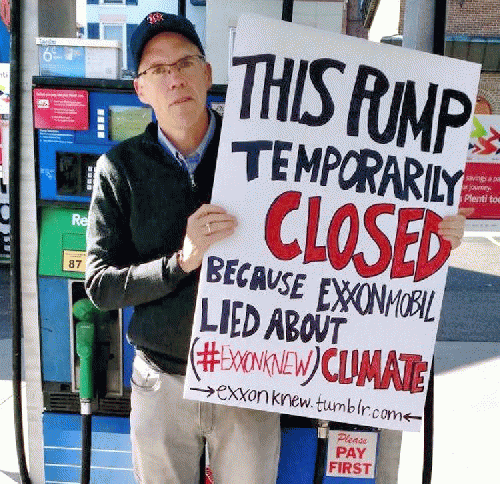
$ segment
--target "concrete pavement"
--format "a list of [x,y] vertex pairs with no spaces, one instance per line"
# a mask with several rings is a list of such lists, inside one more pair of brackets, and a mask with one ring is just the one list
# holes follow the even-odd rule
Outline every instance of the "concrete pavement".
[[[500,478],[496,466],[498,456],[500,429],[500,343],[468,342],[437,342],[435,356],[434,456],[432,484],[500,483]],[[423,433],[403,433],[399,478],[399,484],[421,484],[421,473],[423,453]]]

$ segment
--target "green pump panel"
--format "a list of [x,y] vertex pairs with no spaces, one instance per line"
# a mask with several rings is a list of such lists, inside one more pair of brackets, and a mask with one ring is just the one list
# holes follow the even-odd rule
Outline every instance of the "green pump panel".
[[86,245],[87,209],[52,206],[45,206],[41,208],[40,221],[39,276],[57,276],[84,279],[86,256]]

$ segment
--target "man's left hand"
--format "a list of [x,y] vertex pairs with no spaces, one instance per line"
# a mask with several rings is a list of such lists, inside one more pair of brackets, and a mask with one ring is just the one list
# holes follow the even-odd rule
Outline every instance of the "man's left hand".
[[473,213],[474,209],[472,208],[464,208],[459,210],[456,215],[449,216],[445,216],[439,224],[438,230],[438,234],[451,243],[451,248],[456,249],[461,243],[464,233],[465,219]]

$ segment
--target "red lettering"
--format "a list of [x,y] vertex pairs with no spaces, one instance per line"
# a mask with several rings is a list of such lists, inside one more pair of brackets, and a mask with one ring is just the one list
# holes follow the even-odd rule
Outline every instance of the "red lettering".
[[281,260],[291,260],[300,254],[301,250],[297,239],[290,243],[284,244],[281,238],[281,226],[286,215],[293,210],[297,210],[300,204],[301,193],[290,191],[282,194],[275,199],[267,213],[265,229],[265,238],[268,248],[275,257]]
[[[351,384],[355,382],[356,386],[364,386],[371,381],[374,389],[388,389],[391,383],[396,391],[408,391],[412,393],[424,392],[423,375],[428,369],[428,363],[422,361],[421,355],[403,353],[398,356],[395,350],[389,351],[385,360],[385,365],[382,361],[382,350],[374,350],[372,355],[371,350],[364,350],[359,362],[359,350],[339,350],[335,348],[329,348],[323,353],[321,364],[322,373],[327,382],[342,384]],[[352,438],[348,435],[340,434],[338,441],[357,444],[365,443]],[[338,373],[331,371],[329,367],[331,360],[339,356]],[[347,362],[350,354],[351,363],[350,376],[347,376]],[[400,369],[398,361],[404,361],[404,370]]]
[[352,447],[348,449],[346,454],[346,458],[356,458],[356,453],[355,448]]
[[399,360],[406,362],[404,368],[403,385],[403,391],[410,391],[411,387],[412,377],[413,379],[413,367],[416,362],[422,361],[422,356],[413,354],[402,354],[399,356]]
[[[340,270],[346,267],[352,257],[357,244],[359,229],[359,220],[356,207],[352,204],[347,204],[338,209],[332,219],[328,232],[327,240],[328,252],[328,257],[333,268]],[[350,228],[348,238],[343,251],[339,249],[339,236],[342,225],[348,217],[350,220]]]
[[380,230],[376,223],[376,218],[382,214],[394,214],[395,204],[378,204],[370,207],[366,210],[364,218],[364,224],[368,233],[377,245],[380,253],[379,258],[374,264],[370,265],[367,264],[363,253],[357,253],[353,258],[354,265],[359,275],[366,278],[375,276],[385,271],[389,265],[392,257],[392,248],[389,240],[385,234]]
[[411,393],[419,393],[424,391],[423,382],[423,377],[421,374],[422,372],[426,372],[428,368],[428,362],[418,362],[413,365],[413,373],[411,387]]
[[414,261],[404,261],[405,258],[407,247],[418,241],[418,232],[407,233],[409,222],[422,219],[424,213],[424,209],[412,208],[403,208],[399,210],[398,226],[395,241],[393,261],[391,272],[391,278],[400,278],[412,276],[414,272]]
[[322,362],[322,371],[323,375],[327,381],[332,382],[336,382],[338,378],[338,374],[332,374],[329,370],[328,366],[329,360],[337,355],[337,348],[330,348],[323,353]]
[[363,458],[363,456],[367,449],[366,448],[362,448],[356,447],[356,450],[358,454],[358,458],[361,459]]
[[[365,278],[377,276],[387,270],[391,264],[390,277],[395,278],[413,277],[416,282],[423,280],[439,270],[449,257],[451,244],[440,237],[437,232],[441,217],[431,211],[420,208],[401,208],[398,212],[397,228],[393,245],[377,223],[381,215],[395,215],[395,204],[375,204],[368,208],[364,214],[363,223],[367,235],[373,240],[379,251],[377,260],[373,263],[368,263],[364,252],[356,250],[360,234],[360,223],[358,211],[354,204],[342,205],[333,215],[327,232],[325,245],[318,244],[321,207],[321,197],[309,197],[304,254],[304,263],[329,261],[332,267],[337,270],[344,269],[351,260],[358,274]],[[281,193],[272,203],[267,214],[265,226],[265,239],[270,252],[279,260],[292,260],[302,253],[301,245],[296,237],[292,242],[283,242],[281,231],[285,219],[290,213],[299,209],[302,193],[295,191]],[[406,260],[408,247],[420,241],[416,260]],[[440,246],[437,254],[429,258],[432,235],[439,237]],[[409,224],[423,219],[421,232],[409,232]],[[343,235],[347,231],[346,241],[341,243],[340,236],[341,230]],[[289,224],[297,224],[296,220],[290,219]]]
[[347,372],[347,363],[348,351],[343,349],[340,353],[339,358],[340,362],[339,367],[339,384],[348,384],[352,383],[354,377],[358,375],[358,350],[353,350],[351,356],[351,375],[353,376],[348,377],[346,376]]
[[375,350],[373,357],[370,361],[370,350],[364,350],[362,356],[360,366],[359,376],[356,385],[359,386],[365,386],[367,378],[370,382],[373,378],[375,380],[374,384],[374,388],[379,388],[380,386],[381,355],[381,350]]
[[392,381],[394,385],[395,390],[400,391],[402,390],[403,386],[399,371],[398,360],[396,355],[396,351],[391,350],[388,355],[386,365],[383,374],[381,382],[381,388],[385,389],[389,388],[390,382]]
[[[451,249],[451,243],[437,235],[439,222],[443,219],[431,211],[427,211],[425,216],[421,242],[418,255],[416,271],[414,280],[417,282],[425,279],[439,270],[449,257]],[[432,235],[436,235],[439,239],[439,249],[435,256],[429,260],[430,241]]]
[[353,463],[340,461],[330,461],[328,464],[329,472],[332,473],[337,472],[337,474],[346,474],[361,475],[359,474],[369,475],[371,468],[373,464],[364,462],[365,463],[357,462]]
[[321,197],[311,197],[309,200],[309,211],[307,228],[306,245],[304,256],[304,263],[326,261],[326,246],[316,246],[321,199]]

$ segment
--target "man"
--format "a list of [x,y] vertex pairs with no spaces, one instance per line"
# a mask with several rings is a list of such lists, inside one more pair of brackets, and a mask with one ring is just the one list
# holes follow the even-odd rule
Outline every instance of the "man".
[[[135,472],[140,483],[163,483],[196,484],[199,479],[199,461],[206,440],[212,470],[216,484],[275,484],[280,440],[279,415],[270,413],[183,400],[182,395],[200,266],[204,254],[211,245],[231,235],[236,228],[236,220],[221,207],[209,204],[221,127],[221,118],[206,108],[206,96],[211,84],[211,66],[205,61],[203,48],[192,24],[183,17],[156,12],[148,15],[138,27],[131,38],[131,48],[138,72],[134,85],[139,99],[153,108],[158,121],[149,125],[145,133],[119,144],[98,161],[88,224],[86,286],[89,296],[97,306],[106,309],[136,306],[128,333],[129,340],[136,348],[132,381],[131,437]],[[457,246],[463,233],[464,216],[446,217],[441,226],[441,234]]]
[[183,400],[182,395],[200,265],[205,251],[212,244],[233,234],[237,221],[221,207],[209,205],[221,126],[221,117],[206,108],[207,91],[211,86],[211,66],[205,61],[203,48],[192,24],[185,18],[157,12],[147,16],[132,35],[131,47],[138,73],[133,85],[140,100],[153,108],[158,122],[150,124],[144,133],[117,146],[98,161],[88,225],[86,286],[89,296],[95,304],[104,309],[135,306],[127,337],[137,349],[132,377],[131,416],[131,433],[134,467],[139,483],[164,483],[197,484],[199,480],[199,464],[205,439],[209,450],[210,464],[217,484],[275,484],[280,440],[279,415],[264,412]]

